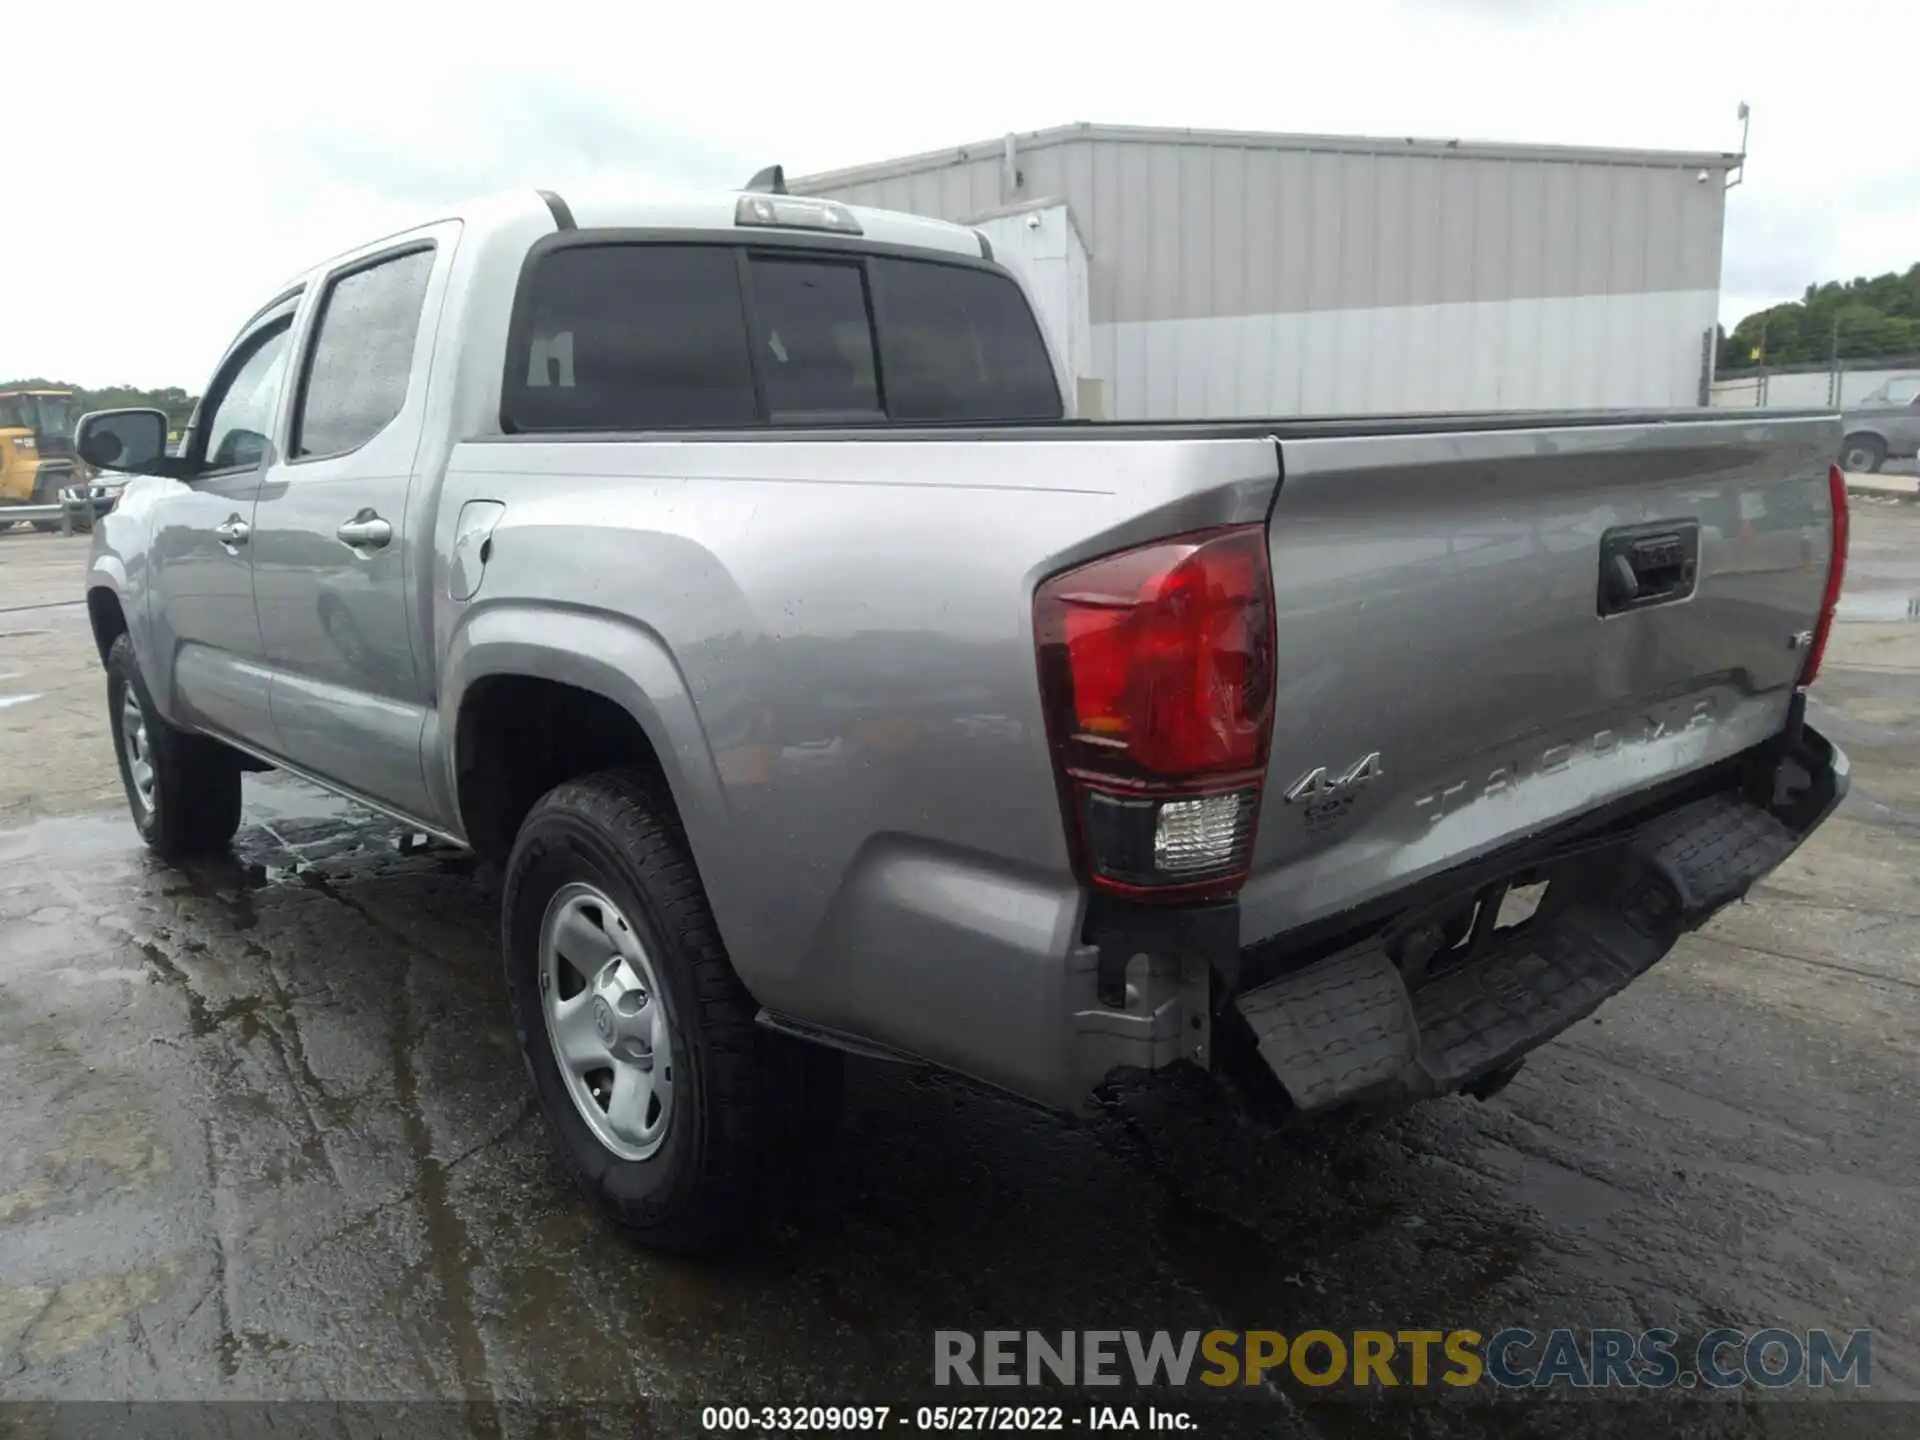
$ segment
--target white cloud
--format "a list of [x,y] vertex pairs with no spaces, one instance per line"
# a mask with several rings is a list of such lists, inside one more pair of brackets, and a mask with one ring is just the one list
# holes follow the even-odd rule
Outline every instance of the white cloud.
[[1920,177],[1911,158],[1910,103],[1896,82],[1837,92],[1830,63],[1840,36],[1871,36],[1875,54],[1903,54],[1920,21],[1867,0],[1832,0],[1815,12],[1781,0],[1589,3],[1555,0],[1356,0],[1336,7],[1190,1],[1133,22],[1125,9],[1060,3],[934,11],[887,3],[652,6],[584,0],[453,11],[409,1],[234,6],[193,1],[76,21],[45,5],[8,19],[9,54],[63,56],[63,64],[9,68],[9,109],[44,118],[44,141],[13,139],[34,155],[31,186],[8,205],[0,377],[38,373],[84,382],[198,385],[235,325],[287,275],[339,248],[422,218],[462,193],[617,173],[642,184],[730,186],[774,159],[796,174],[1072,121],[1489,139],[1686,149],[1734,149],[1738,100],[1755,109],[1748,182],[1729,195],[1723,319],[1832,278],[1905,267],[1920,256]]

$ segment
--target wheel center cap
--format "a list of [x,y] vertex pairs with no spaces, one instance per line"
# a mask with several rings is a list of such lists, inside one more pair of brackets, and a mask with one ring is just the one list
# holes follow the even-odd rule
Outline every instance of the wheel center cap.
[[604,999],[596,996],[593,1002],[593,1013],[596,1029],[602,1040],[611,1045],[615,1037],[616,1031],[613,1012]]

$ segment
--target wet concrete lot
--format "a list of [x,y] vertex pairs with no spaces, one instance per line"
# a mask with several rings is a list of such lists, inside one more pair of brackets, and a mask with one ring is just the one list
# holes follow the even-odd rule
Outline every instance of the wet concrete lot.
[[[1813,715],[1853,756],[1856,788],[1841,814],[1770,883],[1536,1058],[1494,1101],[1450,1100],[1330,1143],[1281,1142],[1222,1109],[1186,1115],[1139,1096],[1076,1126],[930,1076],[856,1064],[840,1146],[774,1233],[723,1265],[664,1260],[636,1249],[600,1221],[554,1163],[515,1048],[499,975],[494,879],[458,854],[404,851],[398,827],[280,776],[249,777],[247,815],[232,859],[178,870],[149,861],[126,820],[107,743],[100,667],[74,594],[85,541],[0,534],[0,1396],[8,1400],[283,1399],[659,1402],[662,1429],[694,1428],[702,1402],[901,1403],[928,1395],[934,1330],[1651,1326],[1874,1330],[1872,1397],[1799,1404],[1737,1400],[1688,1411],[1691,1434],[1914,1433],[1920,1398],[1920,624],[1867,621],[1840,630]],[[1642,1433],[1671,1406],[1568,1404],[1529,1414],[1328,1400],[1285,1384],[1260,1405],[1257,1429],[1270,1434]],[[1854,592],[1920,593],[1920,508],[1857,509]],[[460,1412],[461,1428],[514,1433],[511,1410]]]

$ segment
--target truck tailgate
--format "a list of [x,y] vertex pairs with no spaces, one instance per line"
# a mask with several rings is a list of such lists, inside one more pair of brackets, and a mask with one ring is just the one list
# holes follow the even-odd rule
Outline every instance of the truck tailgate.
[[1313,434],[1281,441],[1283,480],[1270,520],[1278,674],[1272,753],[1252,876],[1242,894],[1243,944],[1332,915],[1603,804],[1734,755],[1782,729],[1820,607],[1832,534],[1827,472],[1840,435],[1831,417],[1748,418],[1422,434]]

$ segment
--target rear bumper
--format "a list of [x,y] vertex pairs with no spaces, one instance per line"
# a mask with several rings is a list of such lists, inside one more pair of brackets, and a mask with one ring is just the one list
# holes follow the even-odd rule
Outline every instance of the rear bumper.
[[[1657,962],[1686,930],[1701,924],[1783,861],[1834,810],[1849,783],[1845,755],[1796,719],[1784,737],[1597,826],[1592,820],[1463,867],[1397,902],[1400,909],[1355,916],[1358,935],[1285,935],[1242,950],[1237,906],[1113,907],[1070,886],[1007,873],[978,857],[909,849],[871,858],[842,891],[820,953],[826,967],[804,966],[782,984],[759,986],[763,1024],[860,1053],[936,1064],[1053,1108],[1086,1111],[1099,1084],[1119,1072],[1216,1066],[1216,1048],[1271,1072],[1300,1110],[1376,1100],[1389,1103],[1469,1088],[1566,1028]],[[1468,940],[1474,948],[1410,978],[1400,940],[1411,917],[1538,880],[1550,887],[1532,924]]]
[[[1815,732],[1797,726],[1771,768],[1757,767],[1740,787],[1689,801],[1574,859],[1543,867],[1548,888],[1534,918],[1504,931],[1478,925],[1443,968],[1410,978],[1405,949],[1392,929],[1237,996],[1232,1004],[1262,1060],[1297,1109],[1315,1111],[1357,1104],[1393,1104],[1475,1088],[1584,1017],[1666,955],[1682,934],[1699,927],[1779,865],[1831,814],[1846,792],[1850,771],[1844,754]],[[1495,884],[1489,899],[1496,912],[1506,886]]]

